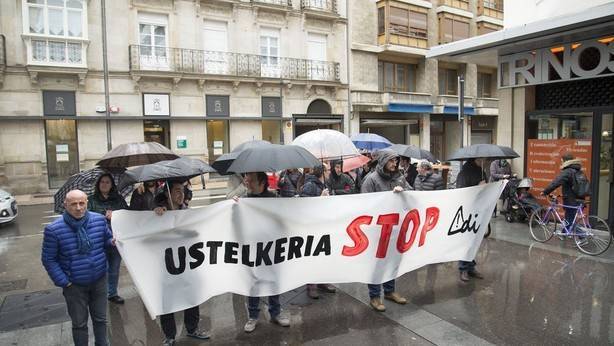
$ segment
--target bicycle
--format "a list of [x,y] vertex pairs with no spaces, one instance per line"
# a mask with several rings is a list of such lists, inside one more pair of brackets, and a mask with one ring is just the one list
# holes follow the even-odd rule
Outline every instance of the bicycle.
[[[586,254],[593,255],[597,255],[601,254],[607,250],[611,244],[612,240],[612,236],[608,224],[602,219],[594,215],[585,215],[583,211],[585,204],[581,202],[578,206],[569,206],[557,203],[560,196],[553,196],[548,196],[550,205],[546,207],[542,207],[534,211],[530,216],[529,227],[532,238],[539,242],[546,242],[556,235],[563,240],[567,238],[573,238],[579,250]],[[559,207],[570,208],[576,209],[573,221],[569,226],[556,209]]]

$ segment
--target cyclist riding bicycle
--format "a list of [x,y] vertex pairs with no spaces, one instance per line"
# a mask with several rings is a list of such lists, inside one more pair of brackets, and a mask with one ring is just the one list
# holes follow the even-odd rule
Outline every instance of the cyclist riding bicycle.
[[573,155],[569,153],[564,153],[561,158],[562,163],[561,167],[561,171],[557,177],[543,190],[542,195],[546,196],[560,186],[562,187],[562,191],[565,214],[565,220],[568,226],[573,223],[576,214],[577,208],[573,208],[581,204],[587,195],[578,195],[578,186],[580,180],[587,184],[586,177],[582,171],[581,161],[579,159],[575,159]]

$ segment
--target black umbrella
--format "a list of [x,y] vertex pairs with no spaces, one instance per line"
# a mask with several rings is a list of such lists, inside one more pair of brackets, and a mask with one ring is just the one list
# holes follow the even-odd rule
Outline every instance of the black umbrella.
[[219,173],[223,175],[228,175],[233,173],[227,172],[229,167],[242,151],[249,148],[265,146],[271,144],[270,142],[263,140],[252,140],[241,144],[234,149],[233,149],[231,153],[227,153],[222,155],[217,159],[213,162],[212,167]]
[[387,148],[392,150],[400,156],[422,160],[427,160],[431,162],[435,162],[437,161],[434,157],[431,152],[413,145],[395,144]]
[[150,164],[166,160],[173,160],[179,158],[179,156],[160,144],[155,142],[143,142],[139,143],[128,143],[117,146],[103,156],[103,158],[96,164],[99,166],[105,168],[124,168]]
[[263,146],[250,148],[243,150],[229,167],[228,172],[237,173],[260,172],[274,172],[286,169],[297,168],[311,168],[321,165],[320,161],[312,154],[304,148],[294,145],[282,145],[272,144]]
[[[80,190],[84,192],[88,195],[92,195],[95,190],[95,185],[100,176],[106,173],[111,173],[117,186],[124,173],[124,169],[118,169],[111,172],[97,167],[80,172],[71,176],[64,184],[54,195],[54,211],[61,214],[64,210],[64,200],[67,193],[73,190]],[[127,196],[133,191],[133,187],[130,185],[119,189],[118,187],[118,191],[124,198]]]
[[490,159],[512,159],[520,156],[512,149],[508,147],[491,144],[477,144],[465,147],[464,147],[457,150],[447,161],[463,161],[469,159],[477,159],[481,158]]
[[216,172],[213,168],[201,160],[187,157],[181,157],[174,160],[162,161],[152,164],[140,166],[125,172],[120,181],[120,188],[140,182],[155,180],[170,179],[187,179],[207,173]]

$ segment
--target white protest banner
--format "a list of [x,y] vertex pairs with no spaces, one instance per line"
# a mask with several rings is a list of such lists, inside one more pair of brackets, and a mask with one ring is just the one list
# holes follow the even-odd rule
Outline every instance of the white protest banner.
[[152,212],[114,211],[112,225],[119,250],[142,299],[151,316],[179,311],[202,303],[214,296],[229,292],[247,296],[266,296],[282,293],[308,283],[340,283],[347,282],[382,283],[428,264],[461,260],[474,260],[498,198],[507,182],[501,182],[461,189],[423,192],[415,191],[397,193],[389,192],[327,197],[295,198],[242,198],[239,202],[224,201],[199,209],[170,211],[159,217]]

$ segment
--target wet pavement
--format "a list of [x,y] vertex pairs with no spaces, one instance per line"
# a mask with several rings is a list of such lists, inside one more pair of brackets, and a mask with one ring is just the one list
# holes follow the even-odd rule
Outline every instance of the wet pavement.
[[[185,338],[185,329],[178,337],[178,345],[216,344],[264,344],[415,345],[430,344],[445,345],[530,344],[569,345],[573,344],[592,345],[614,344],[614,248],[599,257],[581,255],[572,243],[553,239],[544,244],[531,241],[527,226],[520,223],[508,224],[501,218],[493,219],[493,235],[484,241],[476,260],[486,279],[460,283],[455,262],[431,265],[405,275],[397,280],[397,290],[410,301],[404,306],[386,302],[387,312],[377,313],[369,307],[366,285],[353,283],[336,285],[341,289],[335,294],[322,293],[317,301],[307,298],[304,286],[282,295],[283,307],[293,323],[289,329],[270,324],[264,304],[256,332],[245,334],[242,329],[247,317],[244,297],[226,294],[213,298],[201,306],[201,327],[212,331],[211,341],[200,342]],[[53,220],[50,205],[21,206],[19,219],[13,224],[0,226],[0,345],[65,345],[71,342],[70,323],[66,314],[60,290],[52,285],[40,263],[40,250],[42,225]],[[163,338],[157,321],[151,320],[139,298],[126,271],[123,267],[120,279],[120,295],[127,299],[124,306],[110,305],[109,314],[111,340],[113,345],[160,345]],[[219,193],[197,194],[193,206],[203,206],[220,199]],[[177,314],[178,331],[183,318]]]

